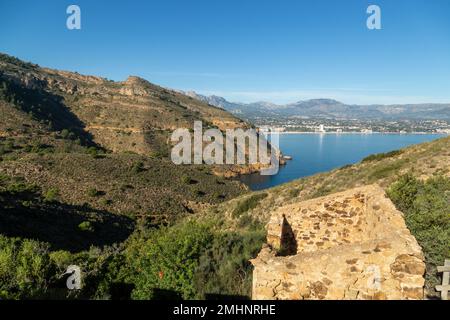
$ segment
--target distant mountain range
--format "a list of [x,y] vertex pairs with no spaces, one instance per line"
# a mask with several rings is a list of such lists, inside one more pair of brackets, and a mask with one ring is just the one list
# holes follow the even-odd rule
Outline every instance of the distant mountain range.
[[384,105],[377,104],[371,105],[351,105],[330,99],[312,99],[288,104],[280,105],[268,102],[241,103],[235,102],[229,102],[225,98],[213,95],[209,96],[200,95],[193,91],[183,92],[189,96],[210,104],[214,106],[222,108],[244,119],[279,117],[329,118],[327,119],[349,119],[368,120],[372,119],[385,120],[450,120],[450,103],[446,104],[425,103],[423,104],[406,104]]

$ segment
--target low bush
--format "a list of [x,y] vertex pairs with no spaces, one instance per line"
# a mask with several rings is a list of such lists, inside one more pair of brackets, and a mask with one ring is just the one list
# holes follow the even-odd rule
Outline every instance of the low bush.
[[431,178],[425,182],[418,180],[411,175],[404,175],[396,183],[392,184],[388,190],[388,195],[395,204],[399,210],[404,211],[406,224],[421,246],[424,252],[427,266],[426,273],[426,286],[428,295],[438,297],[433,287],[440,282],[439,277],[436,271],[436,266],[443,264],[444,260],[450,258],[450,179],[441,176]]
[[190,184],[191,180],[191,177],[185,175],[181,177],[181,182],[184,184]]
[[301,188],[290,188],[288,191],[288,198],[294,198],[298,197],[301,191]]
[[95,147],[89,147],[86,151],[86,153],[90,155],[95,159],[100,159],[105,157],[105,156],[101,150],[100,150]]
[[18,194],[29,193],[35,193],[39,191],[39,189],[37,186],[20,182],[11,182],[5,187],[4,188],[0,188],[0,192],[4,189],[3,191],[12,195]]
[[[252,267],[249,260],[257,255],[265,239],[264,228],[260,225],[252,231],[235,232],[219,230],[218,225],[207,219],[202,223],[184,220],[175,225],[153,229],[142,228],[122,245],[107,247],[100,249],[93,247],[87,251],[72,253],[65,251],[50,251],[49,245],[36,241],[8,238],[0,236],[0,299],[46,298],[119,299],[162,299],[173,298],[196,299],[228,297],[241,298],[249,298],[251,293]],[[82,290],[75,292],[66,289],[63,275],[69,265],[78,265],[82,272]],[[90,221],[84,221],[78,226],[82,230],[93,233],[94,229]]]
[[44,296],[48,287],[49,281],[53,272],[49,257],[49,248],[46,244],[31,240],[23,240],[15,238],[6,238],[0,234],[0,299],[24,299],[39,298]]
[[374,168],[370,173],[368,177],[370,183],[380,179],[386,178],[393,174],[397,173],[402,167],[405,162],[403,160],[399,160],[394,162],[388,163],[386,164],[382,163]]
[[206,226],[193,222],[189,222],[171,227],[164,227],[160,229],[152,231],[150,233],[145,241],[139,240],[133,243],[128,250],[128,257],[136,276],[131,277],[135,287],[132,293],[132,297],[136,299],[156,299],[160,298],[159,293],[164,292],[173,292],[180,295],[185,299],[192,299],[196,297],[196,290],[194,286],[194,276],[202,253],[208,246],[212,239],[212,234]]
[[362,160],[363,164],[365,162],[379,161],[383,159],[394,157],[399,155],[403,153],[403,151],[401,150],[395,150],[385,153],[381,153],[370,155]]
[[251,297],[252,274],[252,266],[249,260],[257,256],[265,239],[265,233],[263,228],[258,231],[241,233],[229,232],[215,234],[211,243],[201,256],[199,262],[194,278],[197,298],[213,298],[212,296],[222,297],[227,296],[237,298],[247,298]]
[[131,171],[135,174],[137,174],[145,170],[144,165],[145,164],[141,161],[139,161],[135,163],[132,167]]
[[74,133],[67,129],[63,129],[60,134],[61,138],[67,140],[75,140],[76,136]]
[[54,188],[51,188],[47,190],[48,191],[44,193],[43,198],[44,196],[44,201],[48,202],[52,202],[55,201],[59,194],[59,193],[58,189]]
[[267,193],[258,193],[253,195],[252,195],[240,201],[239,201],[232,214],[234,218],[238,217],[242,214],[256,207],[259,203],[259,202],[267,197]]
[[84,221],[82,222],[78,225],[78,228],[83,231],[94,232],[94,228],[91,222],[89,221]]
[[89,190],[88,188],[87,195],[90,197],[97,197],[101,195],[101,192],[99,191],[95,188],[90,188]]

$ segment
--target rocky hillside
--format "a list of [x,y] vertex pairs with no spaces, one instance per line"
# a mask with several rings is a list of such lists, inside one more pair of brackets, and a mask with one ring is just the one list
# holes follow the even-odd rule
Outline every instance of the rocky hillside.
[[[216,127],[222,129],[246,126],[242,121],[221,109],[174,91],[160,87],[138,77],[131,76],[124,82],[114,82],[103,78],[44,68],[1,54],[0,59],[0,87],[6,97],[14,100],[21,110],[33,115],[35,119],[45,122],[50,128],[58,131],[67,129],[75,133],[89,137],[91,141],[109,150],[116,152],[130,151],[146,155],[153,154],[167,153],[167,140],[171,131],[177,128],[192,128],[195,120],[202,120],[205,127]],[[21,123],[9,123],[12,130]]]
[[[0,59],[0,155],[0,174],[3,179],[6,192],[17,183],[38,188],[37,197],[48,198],[64,206],[84,207],[92,209],[93,217],[100,212],[124,215],[133,219],[143,218],[150,224],[167,223],[183,215],[191,214],[210,205],[232,198],[246,190],[241,183],[213,175],[214,171],[206,166],[174,166],[169,157],[169,138],[173,129],[182,127],[192,128],[194,120],[201,120],[205,127],[216,127],[222,129],[249,126],[225,111],[179,93],[157,86],[137,77],[129,77],[125,82],[115,82],[102,78],[44,68],[1,54]],[[12,208],[19,203],[11,203]]]

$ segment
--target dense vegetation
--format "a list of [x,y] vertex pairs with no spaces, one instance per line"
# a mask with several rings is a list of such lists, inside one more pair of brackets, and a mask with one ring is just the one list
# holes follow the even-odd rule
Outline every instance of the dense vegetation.
[[393,151],[388,152],[384,153],[381,153],[370,155],[363,159],[362,162],[378,161],[384,159],[397,156],[401,154],[403,152],[400,150],[395,150]]
[[48,287],[48,280],[54,271],[49,264],[49,256],[48,245],[38,242],[30,240],[23,240],[12,238],[6,238],[0,234],[0,299],[9,299],[32,298],[43,296]]
[[[265,234],[263,225],[251,223],[251,228],[233,231],[226,227],[222,218],[211,216],[204,217],[200,223],[189,217],[172,221],[168,226],[151,224],[146,217],[118,215],[95,209],[86,204],[82,206],[69,205],[60,201],[59,189],[51,188],[44,192],[38,185],[29,184],[22,178],[0,174],[0,298],[13,299],[65,298],[100,299],[163,299],[170,298],[197,299],[222,297],[249,298],[251,285],[251,268],[249,260],[257,254],[264,240]],[[66,289],[64,273],[67,267],[73,264],[80,266],[82,271],[83,287],[82,291],[70,291]],[[242,215],[264,196],[259,195],[250,197],[239,209]],[[132,174],[139,175],[144,169],[142,164],[138,162],[129,169]],[[98,189],[90,188],[85,196],[89,198],[103,197]],[[198,181],[190,177],[183,179],[188,187],[197,185]]]
[[94,145],[92,138],[87,132],[83,131],[83,123],[64,105],[62,97],[41,89],[30,89],[4,79],[3,80],[0,73],[0,101],[7,102],[16,108],[30,115],[35,120],[46,125],[51,130],[62,131],[62,136],[67,138],[71,134],[74,140],[76,137],[82,143],[88,145]]
[[[72,253],[66,250],[55,250],[50,243],[24,239],[0,237],[0,298],[65,298],[160,299],[249,298],[251,288],[251,268],[249,260],[256,255],[264,241],[265,234],[263,226],[253,223],[233,231],[226,227],[226,219],[207,215],[200,222],[190,218],[184,219],[173,225],[159,228],[150,228],[140,223],[133,234],[122,244],[84,250]],[[426,286],[429,297],[435,296],[434,286],[440,281],[436,269],[450,253],[448,245],[450,241],[450,179],[438,175],[424,182],[407,173],[388,188],[388,195],[400,210],[404,212],[407,225],[424,250],[427,265]],[[64,271],[69,264],[77,264],[83,269],[83,289],[75,293],[64,290]],[[8,192],[22,192],[31,188],[18,184],[10,187]],[[265,193],[245,198],[251,204],[267,197]],[[252,206],[245,201],[237,204],[236,210],[251,210]]]
[[440,275],[437,274],[436,266],[443,264],[444,260],[450,258],[450,179],[441,176],[432,178],[424,182],[409,174],[402,177],[388,189],[388,195],[396,205],[398,209],[404,212],[407,225],[413,235],[414,235],[424,251],[427,266],[426,273],[426,286],[428,294],[432,296],[438,295],[433,288],[440,283]]
[[[122,245],[106,247],[101,250],[94,247],[86,251],[75,253],[61,250],[53,252],[47,243],[24,239],[0,237],[0,298],[14,299],[35,298],[131,299],[199,299],[220,297],[249,298],[251,284],[251,268],[249,260],[259,251],[265,234],[257,231],[241,233],[219,231],[214,222],[201,223],[186,221],[175,226],[158,229],[141,229]],[[65,287],[65,268],[73,263],[81,267],[83,286],[81,291],[68,291]]]

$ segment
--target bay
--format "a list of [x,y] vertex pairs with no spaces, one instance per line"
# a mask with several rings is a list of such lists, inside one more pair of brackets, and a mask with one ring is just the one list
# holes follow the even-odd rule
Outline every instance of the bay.
[[313,175],[317,173],[329,171],[343,166],[349,164],[354,164],[360,161],[368,155],[396,150],[415,144],[431,141],[445,136],[441,134],[388,134],[376,133],[370,134],[336,133],[316,134],[289,133],[285,134],[280,134],[280,148],[284,155],[292,156],[292,160],[288,161],[286,166],[281,166],[278,174],[271,176],[262,176],[258,173],[243,176],[239,179],[253,190],[262,190],[303,177]]

